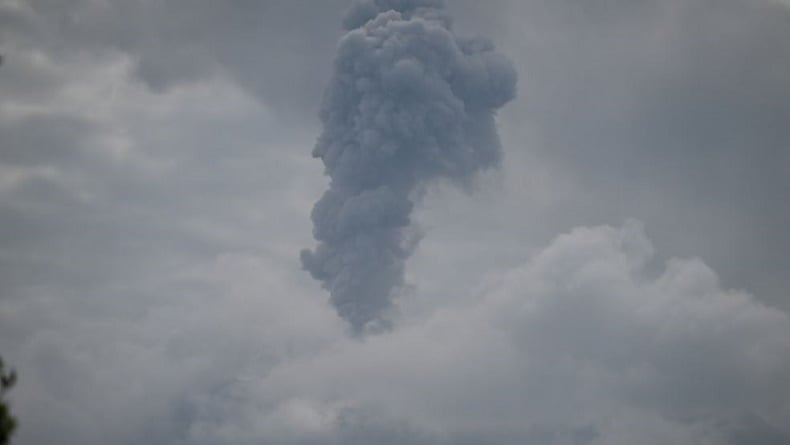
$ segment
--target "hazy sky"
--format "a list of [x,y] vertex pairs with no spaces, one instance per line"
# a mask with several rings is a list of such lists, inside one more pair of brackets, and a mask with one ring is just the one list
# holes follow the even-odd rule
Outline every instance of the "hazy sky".
[[[495,113],[502,154],[497,168],[471,169],[460,183],[454,174],[425,175],[406,195],[412,204],[407,237],[414,240],[382,332],[355,336],[330,302],[328,292],[301,267],[300,250],[315,247],[311,209],[330,185],[321,160],[310,156],[324,128],[319,117],[323,91],[333,80],[333,62],[350,0],[0,0],[0,354],[21,376],[10,396],[20,423],[16,444],[331,445],[541,445],[790,444],[790,113],[790,4],[781,0],[447,0],[457,37],[485,36],[512,62],[518,77],[515,98]],[[464,93],[470,82],[452,88],[470,114],[491,95]],[[440,4],[433,0],[369,0],[380,8]]]

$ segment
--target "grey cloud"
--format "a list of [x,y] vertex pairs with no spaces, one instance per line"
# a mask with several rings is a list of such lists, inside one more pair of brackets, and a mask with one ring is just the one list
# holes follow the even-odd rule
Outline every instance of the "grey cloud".
[[[338,0],[317,2],[301,0],[287,2],[237,0],[225,2],[202,1],[192,2],[186,7],[178,2],[153,2],[145,0],[100,4],[83,0],[56,2],[36,0],[17,6],[13,4],[0,6],[0,17],[5,23],[0,39],[0,46],[10,44],[44,48],[63,57],[81,57],[86,52],[123,52],[133,60],[135,76],[156,92],[219,75],[228,75],[285,118],[301,120],[316,108],[327,78],[335,41],[339,33],[340,15],[348,0]],[[298,28],[309,32],[295,32]]]
[[358,334],[368,323],[382,320],[391,303],[392,293],[403,283],[404,263],[410,252],[406,229],[409,225],[415,192],[430,181],[443,178],[465,183],[477,171],[498,164],[500,149],[493,118],[495,110],[511,99],[515,92],[515,72],[508,60],[493,51],[493,47],[488,41],[459,39],[453,34],[441,2],[417,1],[393,2],[378,1],[357,3],[347,15],[345,24],[352,30],[341,39],[335,64],[335,73],[327,92],[321,116],[325,126],[312,154],[322,159],[331,180],[330,187],[313,209],[314,235],[319,244],[315,251],[302,251],[302,263],[330,291],[332,303]]
[[[787,277],[782,266],[790,261],[784,230],[790,216],[787,200],[790,133],[784,124],[790,116],[787,74],[790,69],[788,7],[777,1],[644,1],[628,2],[512,2],[502,21],[512,18],[510,26],[493,29],[504,50],[514,55],[522,75],[538,86],[502,115],[507,154],[515,163],[525,149],[553,165],[557,175],[571,177],[573,194],[544,216],[563,227],[635,217],[650,221],[662,254],[702,255],[721,275],[727,285],[750,288],[768,303],[787,308]],[[535,141],[526,147],[522,140]]]
[[30,166],[60,163],[68,160],[80,163],[81,150],[85,135],[90,134],[98,128],[85,120],[69,116],[33,116],[16,122],[0,122],[0,130],[4,134],[3,148],[0,158],[0,162],[5,164]]

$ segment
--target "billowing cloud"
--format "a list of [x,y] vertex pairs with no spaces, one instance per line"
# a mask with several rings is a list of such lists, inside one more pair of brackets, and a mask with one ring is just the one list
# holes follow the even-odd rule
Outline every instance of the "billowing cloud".
[[[255,439],[271,443],[362,443],[373,440],[389,443],[432,444],[466,443],[689,444],[746,444],[762,438],[773,438],[765,443],[789,443],[790,433],[786,425],[790,396],[785,380],[790,368],[790,318],[784,312],[764,306],[745,293],[721,288],[714,272],[698,259],[671,259],[656,277],[646,267],[653,257],[653,248],[638,222],[631,221],[620,227],[582,227],[560,236],[523,265],[491,279],[474,302],[439,308],[425,319],[406,321],[394,331],[358,341],[339,338],[331,347],[314,354],[283,361],[262,376],[232,385],[215,403],[204,403],[196,418],[197,443],[253,443]],[[233,409],[230,415],[218,416],[216,408]]]
[[328,88],[322,112],[324,129],[313,151],[314,156],[322,159],[331,180],[330,187],[313,209],[314,235],[319,243],[315,251],[302,251],[302,261],[306,269],[330,291],[332,304],[357,334],[369,323],[383,320],[384,312],[390,307],[392,295],[403,282],[404,264],[415,242],[407,232],[416,195],[427,182],[443,178],[459,182],[467,181],[480,170],[497,164],[500,158],[500,147],[494,123],[494,111],[514,97],[516,75],[510,61],[494,51],[491,43],[481,39],[463,39],[454,35],[442,1],[370,1],[355,3],[343,22],[349,30],[339,44],[333,79]]

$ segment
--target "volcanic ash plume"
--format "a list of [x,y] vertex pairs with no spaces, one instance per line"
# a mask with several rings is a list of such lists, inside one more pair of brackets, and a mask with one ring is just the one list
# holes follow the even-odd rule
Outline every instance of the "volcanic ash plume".
[[459,183],[471,180],[477,171],[498,164],[501,153],[494,120],[495,110],[514,98],[516,74],[510,60],[495,52],[491,42],[480,38],[468,39],[456,37],[442,0],[370,0],[355,3],[343,23],[348,31],[339,43],[332,79],[325,93],[321,116],[324,127],[312,154],[322,159],[331,181],[328,189],[313,208],[314,237],[319,242],[314,251],[304,250],[300,254],[304,268],[330,292],[331,300],[339,315],[349,322],[355,333],[361,333],[370,322],[381,322],[394,294],[403,282],[405,261],[414,243],[409,233],[410,217],[418,190],[431,180],[443,178]]

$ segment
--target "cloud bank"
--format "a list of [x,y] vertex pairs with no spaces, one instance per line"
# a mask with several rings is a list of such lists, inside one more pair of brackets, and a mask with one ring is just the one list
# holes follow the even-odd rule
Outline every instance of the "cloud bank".
[[[358,341],[342,338],[319,352],[278,363],[265,376],[234,384],[227,394],[205,405],[195,420],[196,443],[228,443],[319,444],[407,443],[412,444],[516,443],[537,444],[708,444],[789,443],[790,431],[784,421],[790,411],[790,390],[785,383],[790,367],[790,320],[786,313],[763,306],[746,293],[721,288],[714,272],[698,259],[671,259],[656,277],[646,270],[654,251],[639,222],[630,221],[622,226],[581,227],[560,236],[521,266],[489,280],[474,302],[441,308],[424,318],[407,322],[394,331]],[[232,414],[218,416],[215,409],[230,406]]]
[[340,41],[333,78],[327,90],[321,113],[324,129],[313,151],[313,156],[321,158],[331,179],[330,187],[313,208],[314,236],[319,243],[314,251],[304,250],[301,255],[303,266],[330,291],[332,304],[357,334],[369,323],[382,320],[395,291],[403,283],[404,265],[417,240],[407,232],[416,194],[427,183],[444,177],[463,184],[480,170],[497,164],[500,158],[500,147],[494,123],[494,111],[514,97],[516,74],[512,64],[494,50],[491,43],[482,39],[463,39],[455,36],[442,1],[367,1],[354,4],[343,23],[349,31]]

